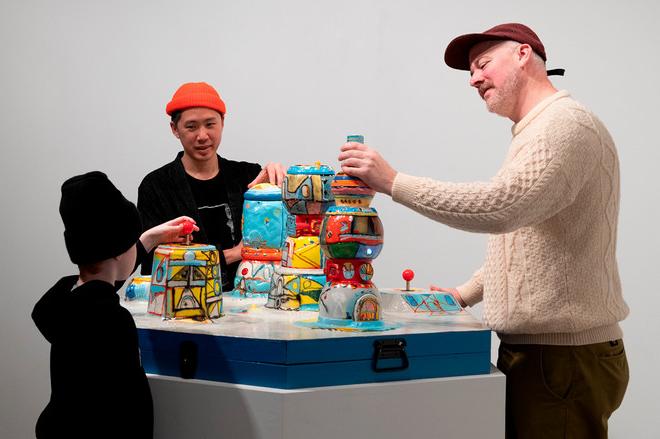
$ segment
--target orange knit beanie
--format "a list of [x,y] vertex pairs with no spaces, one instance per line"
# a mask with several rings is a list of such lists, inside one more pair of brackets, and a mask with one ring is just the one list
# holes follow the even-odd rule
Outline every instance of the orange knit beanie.
[[203,107],[212,109],[218,111],[224,116],[226,112],[226,108],[225,104],[216,90],[210,85],[204,82],[199,82],[195,83],[186,83],[180,86],[174,94],[171,101],[166,105],[166,113],[171,116],[173,112],[195,107]]

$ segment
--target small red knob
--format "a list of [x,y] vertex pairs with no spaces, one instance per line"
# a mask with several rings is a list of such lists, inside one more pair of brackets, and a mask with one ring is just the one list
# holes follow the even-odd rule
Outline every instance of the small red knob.
[[409,269],[407,269],[402,272],[402,276],[405,281],[409,282],[413,280],[414,276],[415,275],[413,270]]
[[189,221],[184,221],[183,223],[182,234],[187,235],[192,233],[193,231],[193,223]]

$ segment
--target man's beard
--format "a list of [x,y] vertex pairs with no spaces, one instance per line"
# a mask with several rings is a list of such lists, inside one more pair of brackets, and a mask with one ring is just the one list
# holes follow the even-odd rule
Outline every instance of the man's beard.
[[493,92],[486,104],[488,111],[508,118],[513,112],[516,106],[518,93],[522,81],[518,71],[513,71],[504,84],[496,89],[492,89]]

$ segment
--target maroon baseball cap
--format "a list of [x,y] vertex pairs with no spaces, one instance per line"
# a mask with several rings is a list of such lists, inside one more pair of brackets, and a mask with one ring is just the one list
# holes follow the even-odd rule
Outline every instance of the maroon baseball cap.
[[[536,53],[545,61],[547,60],[545,49],[543,44],[535,32],[525,25],[518,23],[504,23],[491,28],[481,33],[474,33],[462,35],[453,39],[449,44],[446,49],[444,57],[446,64],[450,67],[460,70],[470,71],[469,53],[472,48],[477,44],[485,41],[510,40],[525,44],[529,44],[532,49]],[[548,74],[564,74],[559,72],[560,68],[556,70],[548,71]]]

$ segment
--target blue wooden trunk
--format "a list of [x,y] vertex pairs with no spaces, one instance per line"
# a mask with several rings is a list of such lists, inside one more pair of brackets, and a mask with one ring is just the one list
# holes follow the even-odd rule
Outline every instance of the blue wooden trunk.
[[305,314],[268,310],[286,316],[280,321],[261,321],[260,316],[228,315],[209,325],[161,321],[157,318],[134,313],[137,323],[143,365],[147,373],[286,389],[482,374],[490,372],[490,331],[465,312],[456,315],[409,319],[402,322],[401,328],[380,332],[342,332],[297,327],[294,320]]

